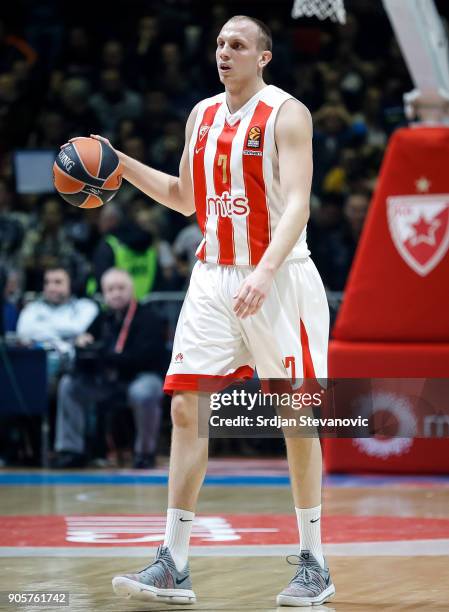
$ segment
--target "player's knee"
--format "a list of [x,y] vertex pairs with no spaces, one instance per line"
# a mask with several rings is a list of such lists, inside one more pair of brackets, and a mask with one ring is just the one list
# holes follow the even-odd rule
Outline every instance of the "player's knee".
[[192,425],[193,421],[193,414],[192,407],[187,399],[184,394],[177,394],[173,396],[171,404],[171,419],[174,427],[186,428]]

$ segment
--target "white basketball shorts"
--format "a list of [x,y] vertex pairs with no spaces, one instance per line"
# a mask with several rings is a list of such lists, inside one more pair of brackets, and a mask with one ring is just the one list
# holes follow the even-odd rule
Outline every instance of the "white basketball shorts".
[[308,258],[301,260],[291,260],[284,263],[276,273],[269,293],[258,313],[241,320],[233,312],[234,298],[245,279],[255,268],[217,265],[198,261],[193,270],[188,291],[178,320],[171,361],[165,381],[164,390],[169,393],[177,390],[192,391],[201,390],[201,380],[220,377],[234,378],[251,378],[256,367],[259,378],[326,378],[329,325],[329,310],[324,288],[318,272],[312,260]]

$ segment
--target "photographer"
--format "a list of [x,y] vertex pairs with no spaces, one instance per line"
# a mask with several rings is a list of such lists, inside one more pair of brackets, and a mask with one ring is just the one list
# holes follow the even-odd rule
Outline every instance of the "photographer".
[[160,373],[165,367],[165,350],[162,331],[163,325],[151,306],[138,304],[135,300],[132,279],[126,271],[112,268],[103,273],[101,284],[106,309],[98,315],[87,330],[76,339],[76,359],[73,373],[65,375],[60,381],[58,392],[55,450],[57,454],[53,464],[55,468],[80,467],[86,463],[86,440],[88,416],[90,422],[93,410],[98,417],[101,409],[109,411],[129,405],[133,410],[136,436],[134,446],[134,468],[154,468],[161,414],[162,384]]

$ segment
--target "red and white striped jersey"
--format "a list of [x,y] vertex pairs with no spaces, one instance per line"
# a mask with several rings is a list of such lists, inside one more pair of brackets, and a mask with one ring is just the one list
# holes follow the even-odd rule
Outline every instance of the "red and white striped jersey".
[[[241,108],[233,114],[229,113],[224,92],[201,102],[189,146],[189,158],[197,216],[203,237],[196,254],[202,261],[226,265],[257,265],[268,245],[285,208],[280,189],[279,166],[274,134],[275,120],[280,107],[291,95],[270,84],[258,92]],[[305,258],[309,255],[305,228],[287,259]]]

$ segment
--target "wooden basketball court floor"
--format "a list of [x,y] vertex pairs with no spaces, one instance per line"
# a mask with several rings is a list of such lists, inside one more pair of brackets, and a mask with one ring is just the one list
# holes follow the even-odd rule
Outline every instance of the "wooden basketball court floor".
[[[2,570],[0,574],[1,610],[48,610],[130,611],[182,609],[216,611],[276,611],[275,596],[290,579],[295,568],[286,563],[286,556],[297,552],[297,535],[285,460],[211,460],[206,482],[202,492],[192,538],[191,570],[198,603],[192,606],[150,604],[117,598],[111,590],[111,576],[146,566],[163,536],[167,472],[166,466],[146,472],[128,470],[59,472],[3,470],[0,474],[0,553]],[[325,478],[323,498],[323,542],[337,592],[334,599],[314,610],[365,612],[372,610],[449,610],[449,477],[330,476]],[[21,607],[7,603],[6,593],[49,590],[70,592],[70,607]]]

